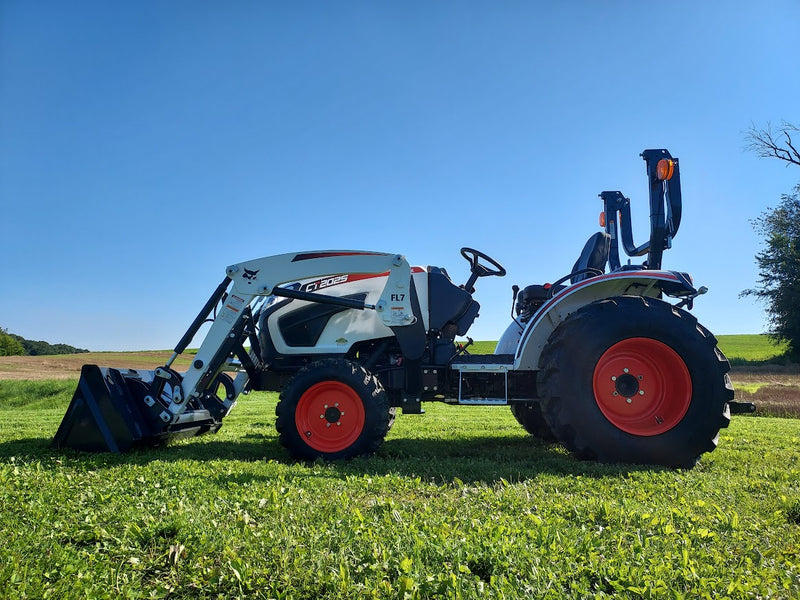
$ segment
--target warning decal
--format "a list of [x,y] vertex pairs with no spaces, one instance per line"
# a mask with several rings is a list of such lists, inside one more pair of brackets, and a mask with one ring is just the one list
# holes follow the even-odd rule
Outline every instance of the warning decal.
[[244,299],[239,297],[232,293],[228,298],[226,303],[220,315],[221,319],[229,323],[233,323],[239,315],[245,304]]

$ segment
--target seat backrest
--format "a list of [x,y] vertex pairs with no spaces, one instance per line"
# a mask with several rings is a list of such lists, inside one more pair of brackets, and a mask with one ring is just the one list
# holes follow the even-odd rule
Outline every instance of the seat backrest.
[[464,335],[477,316],[479,304],[473,300],[471,294],[460,287],[452,283],[445,270],[437,267],[428,267],[428,295],[429,329],[441,329],[449,322],[455,323],[458,327],[458,335]]
[[[611,236],[607,233],[603,231],[596,233],[589,238],[571,272],[577,274],[569,279],[573,284],[578,282],[605,272],[605,267],[608,261],[611,241]],[[594,269],[599,273],[579,272],[586,269]]]

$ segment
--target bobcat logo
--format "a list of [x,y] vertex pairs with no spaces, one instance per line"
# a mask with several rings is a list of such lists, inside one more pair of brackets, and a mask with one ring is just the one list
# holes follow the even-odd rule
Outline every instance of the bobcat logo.
[[244,274],[242,276],[243,279],[248,280],[248,284],[249,284],[254,280],[257,278],[257,274],[258,274],[260,270],[249,270],[245,268],[244,270]]

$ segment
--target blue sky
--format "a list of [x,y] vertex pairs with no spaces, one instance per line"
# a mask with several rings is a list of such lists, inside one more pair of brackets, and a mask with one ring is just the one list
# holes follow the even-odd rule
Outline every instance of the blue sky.
[[796,50],[800,2],[645,2],[35,2],[6,0],[0,4],[0,201],[2,208],[0,326],[26,337],[99,350],[172,348],[231,264],[260,256],[307,249],[366,249],[403,253],[412,264],[445,266],[458,283],[468,277],[460,246],[480,248],[507,266],[508,277],[480,280],[477,291],[482,314],[469,334],[476,339],[497,339],[509,321],[512,285],[551,281],[568,272],[588,236],[598,229],[599,191],[619,189],[632,199],[638,244],[647,236],[647,194],[642,149],[664,147],[680,158],[685,216],[673,249],[665,253],[664,268],[688,271],[711,292],[696,303],[695,315],[716,334],[763,332],[763,306],[737,295],[757,281],[754,257],[761,244],[748,221],[800,181],[800,170],[745,152],[744,131],[753,123],[800,122],[800,59]]

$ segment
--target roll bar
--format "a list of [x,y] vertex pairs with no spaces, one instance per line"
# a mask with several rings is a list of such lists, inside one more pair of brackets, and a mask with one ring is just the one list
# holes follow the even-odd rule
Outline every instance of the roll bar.
[[[611,237],[609,264],[612,271],[621,268],[619,252],[619,238],[621,238],[624,251],[630,257],[648,255],[644,268],[656,270],[660,269],[664,250],[670,248],[680,225],[682,208],[679,162],[677,158],[673,158],[667,149],[648,149],[641,152],[641,157],[645,159],[649,185],[650,219],[650,239],[645,243],[638,246],[633,242],[630,202],[620,191],[603,191],[600,196],[604,203],[605,230]],[[665,178],[659,175],[659,163],[663,160],[669,161],[669,177]]]

